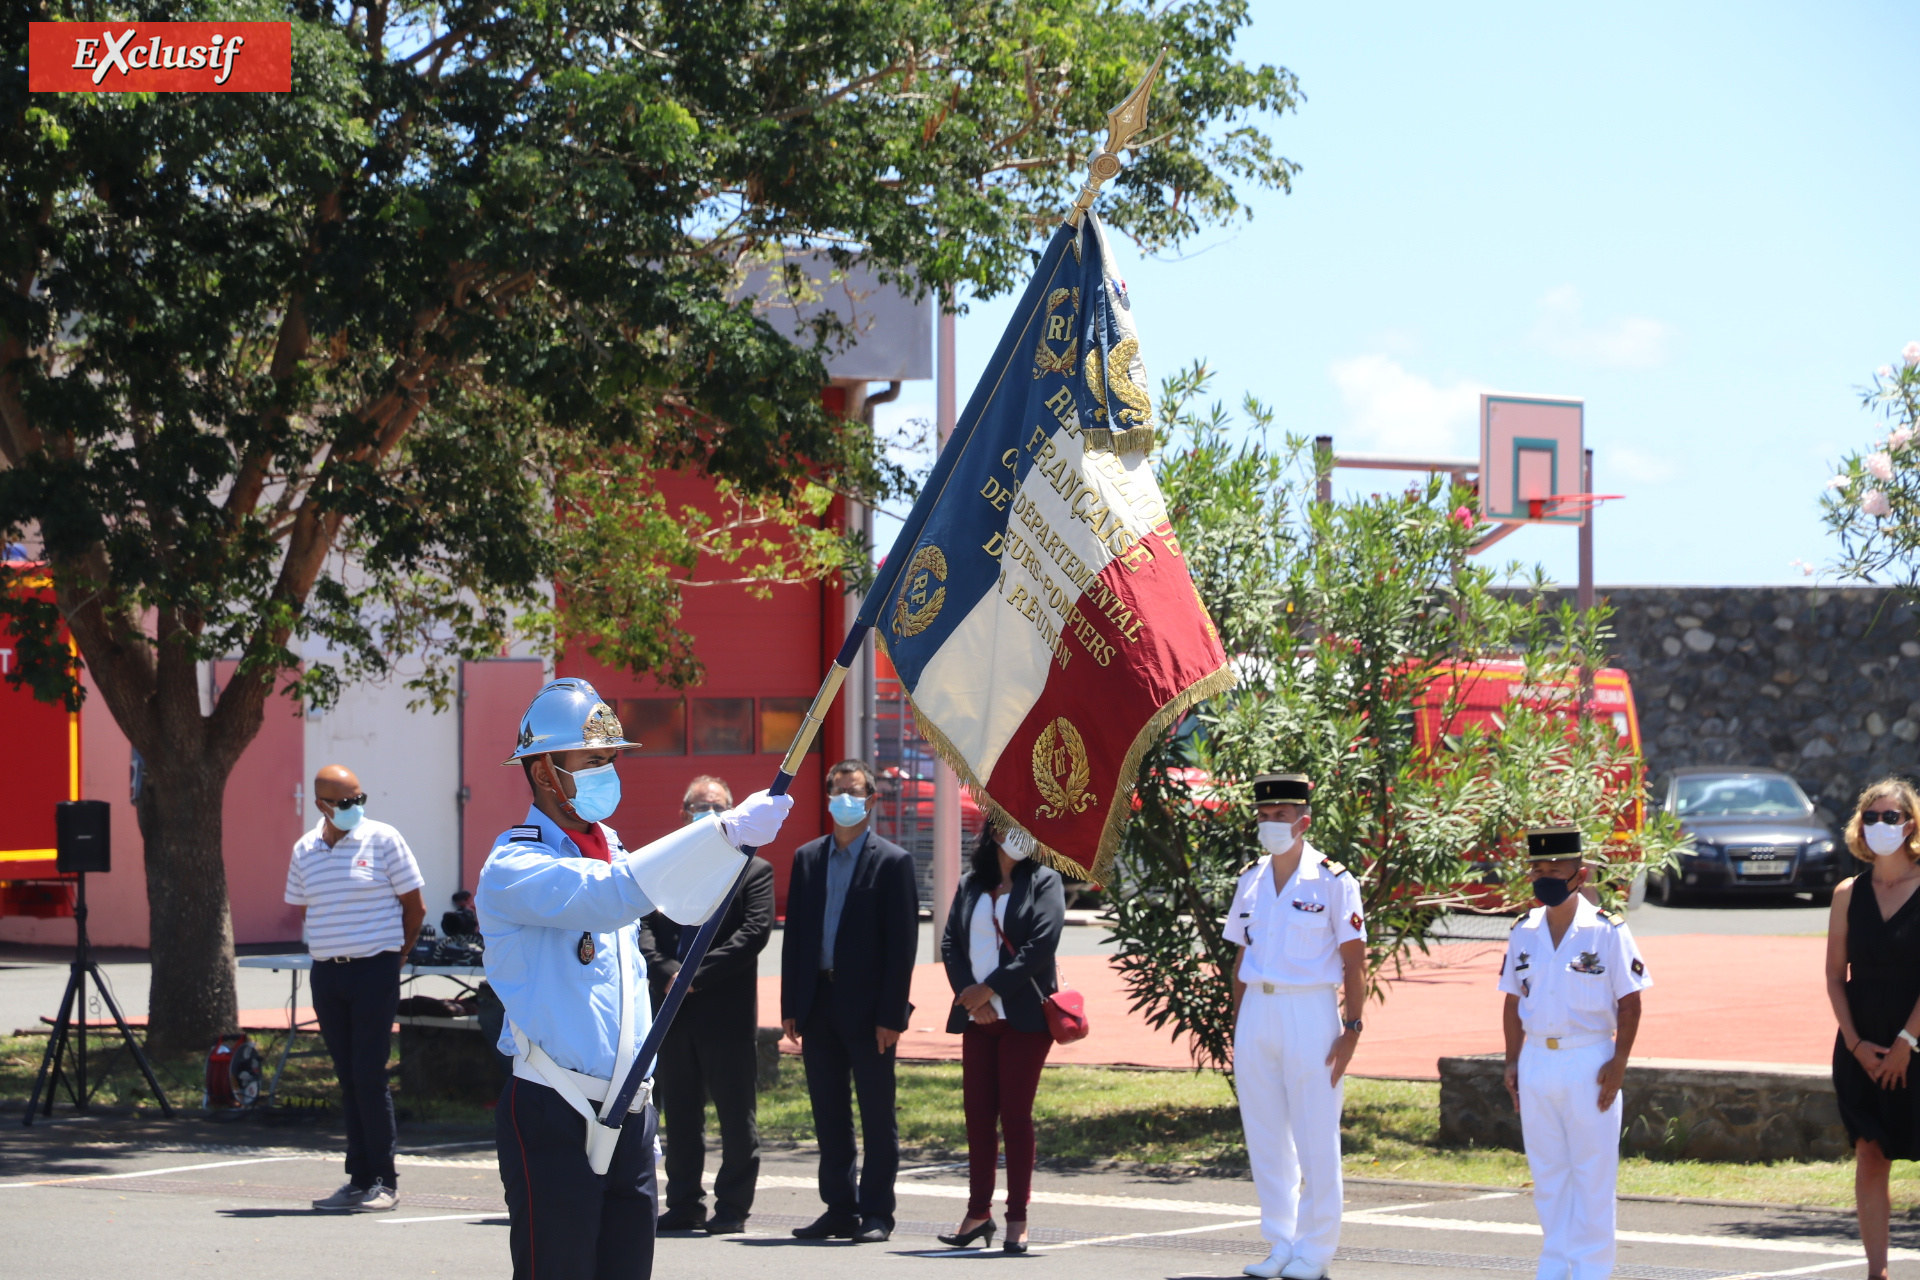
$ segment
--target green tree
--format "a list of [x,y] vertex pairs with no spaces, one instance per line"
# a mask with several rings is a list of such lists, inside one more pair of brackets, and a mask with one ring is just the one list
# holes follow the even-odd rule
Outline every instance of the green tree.
[[1920,342],[1907,343],[1899,363],[1881,366],[1860,393],[1862,406],[1886,420],[1889,433],[1874,442],[1871,449],[1848,454],[1830,481],[1822,502],[1826,523],[1839,540],[1842,550],[1835,570],[1843,580],[1890,581],[1911,599],[1920,599],[1920,448],[1914,443],[1920,432]]
[[[1370,972],[1378,976],[1424,948],[1448,912],[1526,902],[1524,862],[1512,856],[1523,828],[1548,821],[1577,823],[1598,855],[1602,896],[1615,899],[1647,859],[1664,860],[1676,842],[1670,822],[1633,830],[1644,782],[1640,762],[1609,717],[1575,717],[1581,686],[1604,661],[1607,609],[1578,614],[1542,582],[1503,590],[1519,566],[1496,569],[1469,558],[1468,546],[1487,529],[1470,515],[1471,494],[1436,479],[1403,493],[1321,505],[1307,440],[1291,436],[1277,453],[1266,445],[1272,414],[1249,399],[1240,424],[1220,405],[1199,406],[1210,376],[1198,365],[1163,383],[1161,421],[1169,427],[1156,469],[1198,589],[1242,678],[1167,738],[1142,766],[1139,813],[1127,833],[1113,905],[1120,966],[1135,1004],[1153,1024],[1189,1036],[1201,1061],[1230,1064],[1232,949],[1220,932],[1239,871],[1257,853],[1248,780],[1276,768],[1306,771],[1316,782],[1310,842],[1359,878],[1368,918]],[[1505,698],[1497,723],[1477,726],[1461,715],[1463,685],[1445,675],[1454,664],[1497,659],[1523,663],[1516,685],[1532,693]],[[1420,732],[1422,710],[1434,715],[1437,733]]]
[[[988,296],[1019,283],[1035,243],[1079,183],[1096,128],[1165,42],[1170,56],[1149,129],[1107,201],[1107,221],[1152,249],[1239,214],[1241,184],[1285,188],[1293,167],[1274,153],[1261,119],[1292,107],[1290,74],[1232,57],[1247,6],[1234,0],[895,0],[472,2],[126,3],[126,19],[292,20],[295,91],[287,95],[27,95],[27,22],[90,15],[91,7],[31,0],[0,14],[0,532],[30,541],[51,565],[56,599],[46,607],[0,590],[26,659],[17,675],[49,699],[80,695],[59,631],[69,629],[94,685],[149,769],[140,804],[152,932],[152,1039],[161,1049],[204,1044],[235,1017],[220,815],[226,777],[280,689],[322,706],[345,681],[386,672],[407,652],[430,660],[420,693],[444,697],[449,662],[495,651],[516,625],[589,636],[596,656],[686,679],[697,672],[677,624],[679,591],[703,552],[760,577],[822,571],[850,557],[806,530],[823,489],[874,495],[890,479],[865,433],[821,410],[822,352],[845,335],[821,321],[812,347],[795,346],[734,294],[749,268],[795,251],[823,252],[839,268],[862,256],[889,279]],[[693,467],[727,483],[738,519],[689,525],[645,480],[658,467]],[[238,656],[238,669],[203,715],[196,663]],[[566,617],[545,617],[540,584],[558,574]],[[775,274],[782,288],[808,287],[797,256]]]

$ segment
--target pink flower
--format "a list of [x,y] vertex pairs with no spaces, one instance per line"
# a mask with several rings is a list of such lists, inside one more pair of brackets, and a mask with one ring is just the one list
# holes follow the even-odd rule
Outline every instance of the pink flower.
[[1464,530],[1471,532],[1475,526],[1476,522],[1474,514],[1468,506],[1462,505],[1452,513],[1452,518],[1461,524]]
[[1901,355],[1906,365],[1910,367],[1920,364],[1920,341],[1911,341],[1902,348]]
[[1894,375],[1894,371],[1891,365],[1882,364],[1876,371],[1876,376],[1881,379],[1891,379]]
[[1877,489],[1866,492],[1859,505],[1861,511],[1868,516],[1883,517],[1890,513],[1890,503],[1885,493]]
[[1839,474],[1830,478],[1826,487],[1831,490],[1842,490],[1848,487],[1850,482],[1849,477],[1843,474]]
[[1884,452],[1876,452],[1867,456],[1864,461],[1865,469],[1875,478],[1881,481],[1890,481],[1893,477],[1893,469],[1890,455]]
[[1914,437],[1914,432],[1911,428],[1901,427],[1891,432],[1888,438],[1888,443],[1891,448],[1897,449],[1905,447]]

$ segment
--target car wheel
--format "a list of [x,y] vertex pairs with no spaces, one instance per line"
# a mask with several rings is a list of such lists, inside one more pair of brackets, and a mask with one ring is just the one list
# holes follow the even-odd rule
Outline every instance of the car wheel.
[[1659,876],[1655,886],[1657,899],[1662,906],[1678,906],[1682,900],[1682,893],[1676,882],[1676,876],[1671,873],[1664,873]]

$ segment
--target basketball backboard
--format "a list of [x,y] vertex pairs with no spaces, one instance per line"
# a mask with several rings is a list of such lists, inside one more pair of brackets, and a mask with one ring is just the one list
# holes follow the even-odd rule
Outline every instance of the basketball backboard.
[[1583,401],[1558,398],[1481,394],[1480,502],[1482,519],[1506,523],[1551,523],[1578,525],[1584,523],[1587,503],[1567,498],[1583,493]]

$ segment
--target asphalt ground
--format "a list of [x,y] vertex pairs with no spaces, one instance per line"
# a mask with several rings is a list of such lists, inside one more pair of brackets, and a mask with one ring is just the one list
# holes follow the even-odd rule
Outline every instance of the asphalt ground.
[[[433,1133],[402,1146],[399,1208],[383,1215],[324,1215],[307,1205],[342,1181],[337,1149],[325,1135],[200,1122],[164,1129],[104,1116],[0,1129],[0,1253],[7,1276],[132,1275],[162,1280],[240,1270],[292,1280],[353,1275],[503,1277],[509,1274],[503,1206],[490,1143]],[[1265,1253],[1252,1186],[1245,1178],[1163,1176],[1128,1170],[1038,1171],[1028,1257],[945,1249],[933,1237],[953,1228],[965,1208],[965,1170],[952,1164],[909,1165],[901,1171],[897,1232],[887,1245],[795,1242],[789,1231],[819,1213],[811,1149],[769,1150],[763,1161],[758,1199],[745,1236],[665,1236],[656,1254],[656,1275],[733,1280],[744,1268],[777,1267],[792,1280],[854,1280],[862,1275],[969,1265],[1027,1266],[1067,1280],[1228,1280]],[[1515,1276],[1533,1271],[1539,1236],[1528,1194],[1408,1183],[1349,1182],[1341,1249],[1331,1273],[1345,1280]],[[1621,1280],[1712,1280],[1728,1277],[1865,1275],[1849,1215],[1828,1211],[1629,1199],[1619,1204]],[[1920,1226],[1896,1227],[1894,1277],[1920,1277]]]

